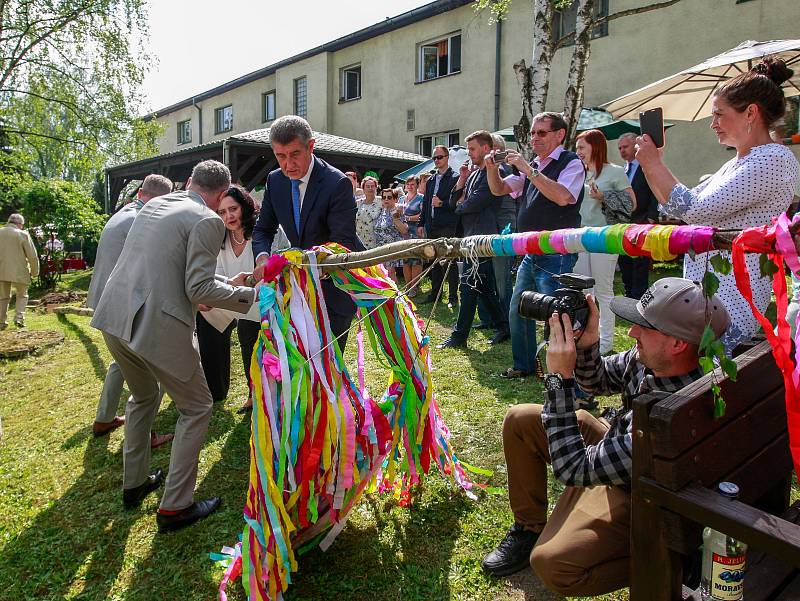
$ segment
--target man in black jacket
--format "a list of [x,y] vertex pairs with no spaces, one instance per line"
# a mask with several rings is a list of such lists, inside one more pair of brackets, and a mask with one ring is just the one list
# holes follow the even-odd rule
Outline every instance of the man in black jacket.
[[[476,168],[470,173],[467,163],[461,166],[458,179],[450,196],[450,203],[455,213],[461,217],[464,236],[492,234],[497,234],[496,213],[500,205],[501,198],[492,194],[489,189],[484,158],[491,153],[493,141],[489,132],[482,129],[466,137],[466,143],[471,162]],[[461,301],[456,326],[450,337],[436,348],[445,348],[466,347],[466,342],[475,314],[478,297],[482,297],[494,323],[498,325],[498,332],[490,343],[493,344],[508,339],[508,326],[507,313],[501,309],[495,286],[495,279],[491,259],[479,258],[476,265],[466,262],[460,283]]]
[[[456,226],[459,218],[450,206],[450,195],[458,178],[449,166],[449,152],[447,147],[443,145],[437,145],[433,151],[432,157],[437,172],[427,182],[424,196],[422,213],[418,228],[418,236],[432,239],[444,237],[454,237],[456,233]],[[434,302],[443,284],[445,267],[438,263],[430,271],[432,287],[430,295],[422,299],[420,303]],[[458,271],[454,262],[449,266],[448,275],[449,299],[448,306],[458,305]]]
[[[631,215],[631,223],[658,223],[658,201],[650,188],[643,172],[635,158],[635,144],[636,134],[626,133],[619,138],[618,145],[621,158],[626,162],[625,169],[636,199],[636,208]],[[639,300],[649,285],[649,271],[651,262],[649,257],[630,257],[620,254],[619,261],[620,270],[625,288],[625,296]]]

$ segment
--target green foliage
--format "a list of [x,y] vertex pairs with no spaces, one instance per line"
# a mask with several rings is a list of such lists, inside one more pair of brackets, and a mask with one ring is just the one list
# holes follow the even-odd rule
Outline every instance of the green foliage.
[[770,255],[764,254],[759,254],[759,261],[760,273],[761,277],[771,277],[779,271],[778,267],[775,263]]
[[727,275],[731,273],[732,269],[732,264],[728,258],[720,254],[716,254],[710,258],[710,263],[715,272],[721,275]]
[[53,234],[64,242],[80,239],[98,239],[105,222],[105,217],[91,196],[81,185],[74,182],[55,180],[40,180],[32,182],[22,190],[21,197],[22,210],[31,229],[39,228],[46,238]]
[[714,273],[710,271],[706,271],[704,275],[701,283],[704,291],[705,296],[709,298],[715,294],[719,287],[719,279]]
[[140,25],[147,21],[143,0],[8,0],[0,5],[0,118],[22,153],[33,177],[66,179],[88,183],[106,164],[132,160],[153,153],[160,125],[154,122],[144,123],[136,117],[141,113],[140,88],[147,66],[154,62],[141,51],[147,35]]
[[[474,5],[475,12],[480,12],[486,9],[490,11],[489,23],[493,23],[506,18],[511,6],[512,0],[475,0]],[[568,7],[572,4],[574,0],[548,0],[556,10]]]

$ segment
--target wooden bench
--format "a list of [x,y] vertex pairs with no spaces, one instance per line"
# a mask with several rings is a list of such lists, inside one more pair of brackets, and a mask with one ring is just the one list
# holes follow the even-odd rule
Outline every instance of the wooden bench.
[[[667,601],[700,598],[699,592],[683,586],[685,566],[697,559],[704,526],[709,526],[749,544],[744,600],[800,599],[800,581],[797,568],[800,564],[800,529],[797,508],[788,508],[792,476],[792,464],[789,450],[783,382],[766,341],[736,357],[739,373],[736,383],[725,379],[720,383],[727,408],[724,417],[714,420],[710,374],[668,397],[643,395],[634,402],[630,601]],[[738,502],[723,498],[715,489],[720,480],[738,484],[741,492]]]

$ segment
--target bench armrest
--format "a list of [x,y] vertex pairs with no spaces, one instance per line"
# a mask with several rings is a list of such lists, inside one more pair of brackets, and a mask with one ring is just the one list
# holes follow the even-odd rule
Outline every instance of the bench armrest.
[[639,489],[643,498],[699,524],[713,528],[739,539],[765,553],[779,557],[800,568],[800,526],[735,500],[725,499],[712,490],[697,486],[688,486],[679,491],[671,491],[649,478],[641,477],[638,482]]

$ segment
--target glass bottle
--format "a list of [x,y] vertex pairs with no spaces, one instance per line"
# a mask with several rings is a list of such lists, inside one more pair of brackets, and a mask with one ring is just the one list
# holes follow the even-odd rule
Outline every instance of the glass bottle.
[[[710,528],[706,527],[703,532],[703,554],[701,580],[701,601],[739,601],[743,599],[744,578],[747,544]],[[718,493],[729,499],[737,499],[739,494],[738,486],[729,482],[721,482],[718,486]]]

